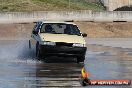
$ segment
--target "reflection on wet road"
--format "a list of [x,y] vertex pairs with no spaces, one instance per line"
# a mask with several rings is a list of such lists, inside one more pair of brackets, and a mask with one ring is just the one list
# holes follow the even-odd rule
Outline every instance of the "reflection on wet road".
[[[79,77],[81,74],[81,69],[83,66],[83,64],[77,64],[74,58],[63,58],[53,57],[47,58],[46,62],[44,61],[39,61],[35,59],[35,52],[33,48],[30,51],[28,48],[28,41],[13,41],[1,40],[0,43],[0,88],[43,88],[47,87],[56,88],[62,88],[66,87],[71,88],[76,88],[76,87],[80,88],[81,86],[79,82]],[[118,48],[106,47],[95,45],[88,45],[88,49],[85,62],[84,64],[89,73],[90,79],[132,79],[132,49],[126,49]],[[89,86],[85,88],[132,88],[128,86],[121,87],[117,86],[104,87],[106,86]]]
[[35,53],[34,49],[30,50],[28,48],[28,41],[1,41],[0,46],[0,53],[1,57],[0,58],[0,88],[34,88],[53,87],[76,87],[81,86],[79,83],[79,78],[81,71],[82,66],[83,68],[83,64],[77,64],[75,59],[73,58],[65,58],[59,57],[61,58],[56,57],[52,57],[48,58],[47,59],[44,63],[44,61],[37,61],[35,58]]

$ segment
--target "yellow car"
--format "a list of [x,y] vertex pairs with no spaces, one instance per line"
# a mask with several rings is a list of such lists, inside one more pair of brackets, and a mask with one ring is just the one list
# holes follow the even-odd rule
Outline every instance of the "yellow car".
[[31,37],[36,40],[36,56],[42,59],[43,59],[49,56],[61,56],[66,57],[64,56],[76,57],[78,63],[80,62],[84,62],[85,58],[85,54],[87,49],[86,44],[86,43],[83,37],[85,37],[88,35],[84,33],[81,33],[77,25],[71,22],[61,22],[45,21],[38,21],[40,22],[36,22],[36,24],[33,29]]

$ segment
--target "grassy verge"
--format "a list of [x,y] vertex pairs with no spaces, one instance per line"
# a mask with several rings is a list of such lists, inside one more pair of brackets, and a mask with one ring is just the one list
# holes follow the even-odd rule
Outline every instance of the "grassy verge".
[[[3,12],[19,12],[23,11],[21,12],[30,11],[48,11],[63,10],[88,10],[99,11],[103,11],[104,9],[100,4],[94,3],[90,3],[85,0],[6,0],[2,0],[0,4],[0,11]],[[70,1],[70,3],[68,2]],[[70,6],[68,5],[70,4]]]

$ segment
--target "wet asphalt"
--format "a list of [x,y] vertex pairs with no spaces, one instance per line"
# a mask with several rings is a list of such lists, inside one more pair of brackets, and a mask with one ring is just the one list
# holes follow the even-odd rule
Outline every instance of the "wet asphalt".
[[[108,47],[94,44],[90,44],[88,46],[87,44],[88,50],[86,54],[86,59],[84,63],[77,64],[75,58],[57,57],[49,57],[42,61],[38,61],[35,56],[35,48],[29,49],[28,46],[28,41],[24,40],[20,41],[21,40],[15,41],[17,40],[0,40],[0,88],[48,88],[46,87],[55,88],[83,88],[79,82],[79,78],[81,74],[81,69],[84,65],[89,74],[89,78],[94,80],[97,79],[128,79],[132,80],[132,49],[128,48],[112,47]],[[84,88],[132,88],[132,86],[88,86]]]

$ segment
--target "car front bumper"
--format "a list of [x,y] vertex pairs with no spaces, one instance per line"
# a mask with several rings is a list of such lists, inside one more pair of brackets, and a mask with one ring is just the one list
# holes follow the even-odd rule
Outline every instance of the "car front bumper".
[[88,47],[75,47],[61,46],[55,46],[43,45],[39,45],[39,49],[42,56],[55,56],[53,55],[58,56],[69,56],[80,57],[85,56],[85,55],[87,48]]

